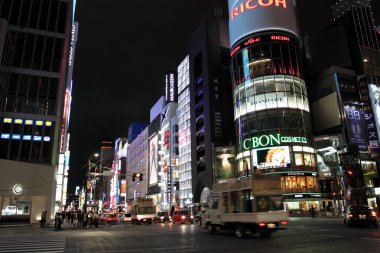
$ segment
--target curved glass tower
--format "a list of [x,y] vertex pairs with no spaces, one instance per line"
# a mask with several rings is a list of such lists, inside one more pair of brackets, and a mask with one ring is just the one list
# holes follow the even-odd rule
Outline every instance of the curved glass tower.
[[[231,53],[232,61],[231,66],[233,86],[234,112],[235,121],[238,176],[242,178],[248,177],[255,173],[276,173],[281,174],[281,183],[285,200],[289,209],[309,209],[312,204],[315,208],[321,196],[319,192],[317,172],[316,155],[314,147],[309,105],[306,85],[303,79],[301,64],[300,43],[296,34],[288,29],[282,29],[281,25],[274,27],[275,22],[283,23],[290,22],[286,20],[276,20],[278,16],[276,13],[293,7],[291,1],[272,1],[274,6],[258,6],[256,10],[244,9],[243,15],[250,15],[249,11],[263,12],[271,25],[266,30],[266,23],[262,19],[260,27],[254,21],[255,15],[251,21],[255,26],[251,33],[246,33],[236,40],[231,39]],[[231,31],[231,29],[242,29],[242,25],[237,26],[232,24],[237,18],[234,12],[233,4],[240,8],[252,6],[252,1],[247,5],[246,1],[230,1],[231,16],[230,21],[230,34],[237,35],[236,31]],[[275,2],[282,2],[286,5],[277,6]],[[249,24],[244,27],[249,30]],[[275,20],[270,19],[271,14]]]

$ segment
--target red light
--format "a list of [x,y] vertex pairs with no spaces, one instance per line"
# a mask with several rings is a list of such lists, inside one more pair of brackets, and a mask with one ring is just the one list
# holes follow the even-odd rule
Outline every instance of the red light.
[[281,224],[283,225],[287,225],[289,223],[286,221],[282,221]]
[[349,171],[346,172],[351,176],[353,175],[352,171],[349,170]]
[[261,227],[265,227],[267,225],[264,223],[259,223],[260,228]]
[[271,36],[271,40],[282,41],[290,41],[290,38],[285,36]]
[[351,218],[354,216],[351,214],[349,214],[348,217]]

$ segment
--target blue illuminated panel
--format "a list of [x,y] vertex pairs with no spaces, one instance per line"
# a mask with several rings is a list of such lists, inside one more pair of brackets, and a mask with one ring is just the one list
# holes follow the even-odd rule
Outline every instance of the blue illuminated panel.
[[42,137],[40,136],[34,136],[33,139],[35,141],[42,141]]
[[2,133],[1,135],[1,139],[10,139],[10,134]]
[[21,139],[21,135],[19,134],[13,134],[12,137],[13,140],[20,140]]

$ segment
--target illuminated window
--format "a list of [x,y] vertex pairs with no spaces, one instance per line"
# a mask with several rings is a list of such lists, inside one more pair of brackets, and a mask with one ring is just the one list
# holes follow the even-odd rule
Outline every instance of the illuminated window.
[[20,140],[21,139],[21,135],[17,134],[13,134],[12,137],[13,140]]
[[304,162],[305,166],[312,166],[312,163],[310,154],[305,154],[303,155],[304,157]]
[[302,166],[303,164],[302,154],[295,154],[295,158],[296,166]]
[[10,118],[4,118],[3,122],[6,123],[12,123],[12,119]]
[[23,140],[30,141],[32,138],[32,136],[30,135],[24,135],[23,138]]
[[47,126],[52,126],[52,122],[48,121],[46,121],[45,124]]
[[23,120],[21,119],[15,119],[15,122],[13,123],[18,124],[23,124]]
[[36,125],[39,126],[43,126],[43,123],[45,122],[41,121],[36,121]]
[[42,141],[42,137],[40,136],[34,136],[33,139],[35,141]]
[[10,139],[10,134],[3,134],[5,133],[1,134],[1,139]]
[[25,125],[33,125],[34,123],[34,121],[32,120],[25,120]]
[[51,138],[47,136],[44,137],[44,142],[50,142]]

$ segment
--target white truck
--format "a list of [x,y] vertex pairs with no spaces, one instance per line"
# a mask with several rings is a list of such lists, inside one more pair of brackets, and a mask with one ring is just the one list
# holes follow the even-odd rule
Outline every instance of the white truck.
[[139,224],[143,223],[148,224],[152,224],[154,216],[155,216],[155,207],[153,201],[153,199],[149,198],[138,198],[134,200],[133,200],[132,204],[131,213],[131,220],[132,224]]
[[214,185],[208,210],[202,216],[202,226],[208,229],[209,233],[215,233],[217,230],[226,229],[233,231],[238,238],[243,238],[247,232],[253,233],[258,233],[263,237],[270,237],[273,232],[285,229],[288,222],[288,213],[284,210],[283,199],[281,189],[281,181],[279,175],[256,175],[251,178],[223,183]]

